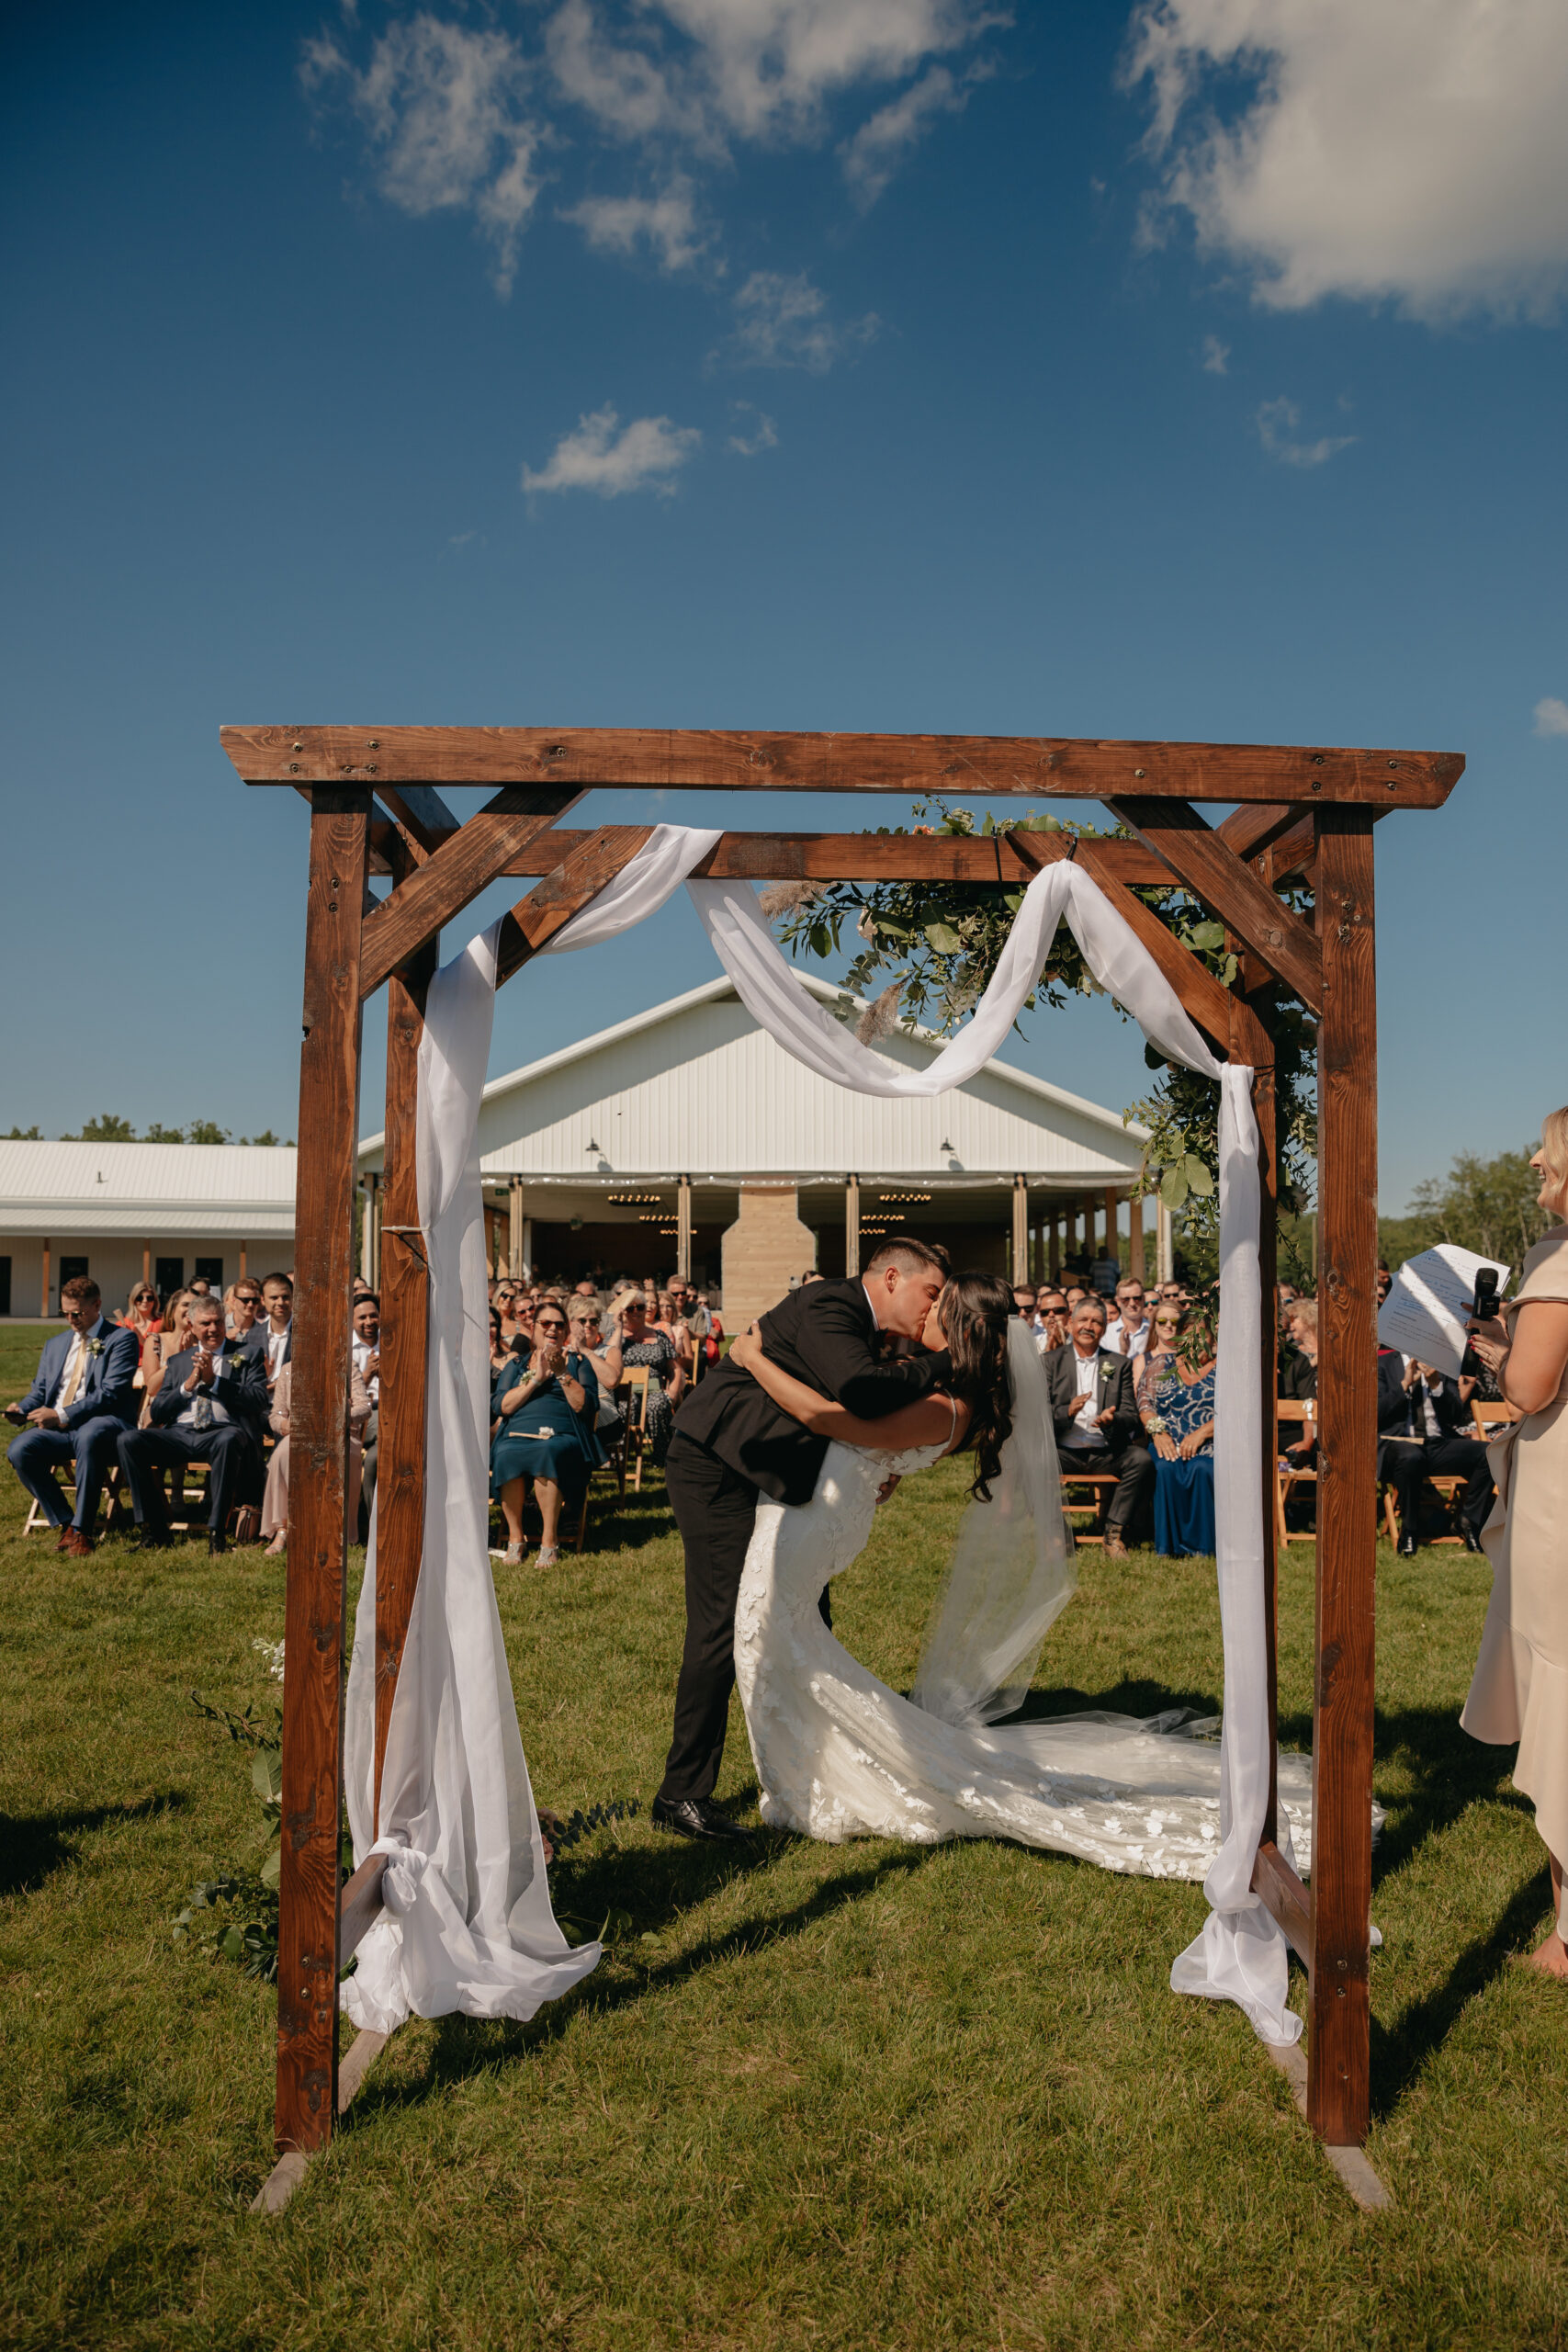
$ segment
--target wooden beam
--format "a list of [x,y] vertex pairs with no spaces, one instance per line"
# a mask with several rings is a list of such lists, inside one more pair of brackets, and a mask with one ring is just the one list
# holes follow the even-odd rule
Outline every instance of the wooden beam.
[[1275,804],[1257,803],[1235,809],[1214,829],[1239,858],[1253,860],[1276,839],[1298,821],[1300,811],[1294,803]]
[[419,1223],[415,1135],[418,1061],[426,995],[438,959],[438,940],[431,939],[389,983],[385,1136],[384,1140],[380,1354],[382,1359],[378,1447],[374,1806],[378,1833],[383,1766],[391,1710],[423,1555],[425,1495],[428,1263]]
[[362,994],[367,996],[503,871],[505,861],[581,796],[575,792],[516,792],[503,791],[429,858],[426,864],[400,886],[366,925],[360,978]]
[[1321,814],[1317,923],[1325,969],[1318,1057],[1319,1475],[1313,1781],[1314,1804],[1309,2117],[1325,2143],[1359,2143],[1370,2117],[1369,1940],[1373,1719],[1376,1430],[1375,1268],[1377,1223],[1376,992],[1371,820],[1364,809],[1326,809]]
[[1260,1845],[1254,1867],[1251,1887],[1280,1927],[1300,1958],[1311,1964],[1311,1899],[1300,1878],[1269,1838]]
[[[389,1858],[386,1853],[372,1854],[357,1868],[343,1888],[338,1905],[339,1964],[344,1967],[382,1910],[382,1878]],[[339,2098],[337,2111],[341,2112],[347,2100]]]
[[286,1600],[277,1993],[276,2140],[279,2150],[314,2150],[330,2139],[336,2106],[339,1856],[344,1678],[346,1635],[347,1466],[351,1295],[359,1074],[361,911],[368,852],[369,790],[323,788],[315,795],[310,828],[296,1212],[297,1301],[291,1417],[292,1476]]
[[1310,814],[1298,820],[1284,836],[1268,847],[1258,858],[1257,866],[1262,880],[1272,888],[1287,879],[1300,876],[1315,862],[1317,835],[1315,818]]
[[512,977],[603,889],[645,845],[654,829],[649,826],[611,826],[595,831],[502,919],[498,945],[496,984],[499,989]]
[[1463,771],[1462,754],[1419,751],[1100,741],[1050,738],[608,729],[317,726],[225,726],[220,742],[240,775],[249,784],[424,785],[549,787],[603,786],[650,789],[944,793],[966,801],[1000,797],[1105,797],[1129,793],[1201,801],[1357,803],[1407,807],[1440,807]]
[[386,781],[378,781],[378,793],[427,854],[434,851],[446,839],[460,829],[461,822],[434,789],[426,785]]
[[1118,799],[1110,804],[1119,817],[1214,914],[1267,960],[1292,991],[1314,1012],[1322,1008],[1322,969],[1318,944],[1306,925],[1285,907],[1195,809],[1181,802],[1139,799]]
[[[1235,1001],[1197,957],[1180,944],[1156,914],[1115,876],[1103,853],[1111,845],[1086,838],[1077,842],[1077,860],[1115,906],[1153,956],[1190,1017],[1203,1030],[1221,1056],[1229,1053]],[[1022,854],[1043,865],[1066,856],[1071,844],[1069,836],[1039,834],[1015,837]]]
[[[1018,845],[1032,840],[1065,842],[1072,837],[1059,833],[1005,832],[967,836],[876,833],[786,834],[728,831],[694,870],[694,878],[795,879],[886,881],[935,879],[1022,887],[1036,869]],[[1100,854],[1119,880],[1133,886],[1169,888],[1173,880],[1168,865],[1134,841],[1107,839],[1099,843]],[[513,877],[547,874],[594,837],[590,831],[554,828],[536,836],[504,869]]]

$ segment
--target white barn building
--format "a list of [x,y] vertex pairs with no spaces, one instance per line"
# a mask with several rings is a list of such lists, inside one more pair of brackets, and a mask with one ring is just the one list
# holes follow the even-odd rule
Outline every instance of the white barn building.
[[0,1140],[0,1316],[30,1318],[59,1314],[61,1283],[83,1273],[96,1281],[107,1306],[123,1307],[132,1284],[144,1278],[164,1294],[203,1275],[219,1290],[246,1272],[259,1275],[291,1265],[294,1243],[296,1150],[286,1147]]
[[[1106,1232],[1122,1227],[1146,1132],[1112,1112],[994,1059],[966,1085],[936,1098],[887,1100],[854,1095],[796,1063],[747,1012],[726,976],[488,1083],[479,1128],[496,1268],[562,1279],[682,1272],[721,1299],[730,1328],[773,1303],[809,1268],[829,1276],[855,1271],[879,1234],[902,1227],[944,1242],[957,1263],[1039,1279],[1066,1253],[1103,1254]],[[929,1064],[944,1041],[909,1026],[880,1041],[878,1049],[906,1067]],[[360,1148],[368,1194],[366,1253],[374,1280],[378,1265],[376,1208],[382,1136]],[[1144,1272],[1143,1204],[1109,1253]],[[841,992],[807,975],[804,984],[830,1007]]]

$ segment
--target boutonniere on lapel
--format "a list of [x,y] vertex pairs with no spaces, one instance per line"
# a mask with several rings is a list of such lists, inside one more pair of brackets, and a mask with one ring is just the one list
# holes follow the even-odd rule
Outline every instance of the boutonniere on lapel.
[[1101,1379],[1108,1379],[1112,1375],[1116,1368],[1115,1362],[1107,1358],[1101,1360],[1100,1372]]
[[86,1343],[87,1352],[91,1357],[100,1357],[104,1351],[104,1346],[101,1339],[96,1337],[88,1340]]

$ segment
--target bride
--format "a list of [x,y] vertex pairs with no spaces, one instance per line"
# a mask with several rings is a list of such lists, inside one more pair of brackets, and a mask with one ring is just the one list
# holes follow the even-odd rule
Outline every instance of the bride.
[[[1095,1711],[1041,1722],[1000,1723],[1023,1702],[1048,1627],[1076,1586],[1072,1536],[1065,1520],[1044,1368],[1005,1283],[974,1272],[952,1277],[931,1308],[923,1344],[951,1354],[953,1383],[876,1421],[863,1420],[767,1361],[754,1326],[730,1353],[784,1410],[830,1443],[809,1503],[759,1502],[736,1612],[735,1667],[767,1823],[831,1842],[867,1834],[930,1845],[955,1837],[1004,1837],[1132,1873],[1201,1880],[1221,1845],[1218,1722],[1191,1722],[1179,1708],[1143,1720]],[[825,1583],[858,1559],[871,1531],[879,1489],[952,1453],[974,1456],[969,1500],[909,1698],[902,1698],[848,1655],[818,1608]],[[1310,1866],[1311,1758],[1281,1755],[1279,1791],[1303,1872]]]

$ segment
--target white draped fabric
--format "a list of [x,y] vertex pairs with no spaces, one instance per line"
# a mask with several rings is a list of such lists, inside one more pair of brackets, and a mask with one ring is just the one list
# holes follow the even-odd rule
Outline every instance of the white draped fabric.
[[[412,2008],[524,2016],[595,1965],[597,1946],[569,1952],[552,1917],[490,1577],[485,1537],[487,1363],[475,1127],[490,1031],[493,944],[486,938],[441,972],[432,988],[420,1071],[420,1201],[431,1256],[431,1375],[425,1556],[392,1718],[378,1839],[398,1856],[387,1883],[393,1910],[367,1937],[344,2006],[367,2024]],[[1224,1673],[1220,1851],[1204,1883],[1212,1917],[1171,1972],[1176,1990],[1237,2001],[1265,2041],[1294,2041],[1302,2023],[1285,2006],[1289,1959],[1283,1935],[1249,1889],[1269,1782],[1262,1553],[1258,1139],[1251,1104],[1251,1069],[1217,1061],[1142,943],[1083,871],[1063,860],[1032,880],[994,975],[966,1027],[924,1068],[908,1070],[862,1045],[814,1000],[776,945],[746,882],[687,882],[697,913],[748,1011],[799,1061],[837,1084],[880,1096],[936,1095],[967,1080],[1000,1048],[1042,971],[1058,923],[1065,916],[1094,976],[1161,1052],[1220,1083],[1221,1340],[1216,1385],[1215,1491]],[[716,832],[661,825],[613,884],[554,938],[546,953],[597,945],[660,908],[717,839]],[[373,1734],[374,1540],[349,1684],[349,1786],[356,1859],[369,1847],[368,1759]]]
[[570,1948],[555,1919],[491,1577],[488,1544],[490,1354],[478,1119],[494,1012],[495,933],[479,936],[431,981],[419,1057],[416,1151],[420,1228],[429,1265],[425,1499],[423,1555],[389,1728],[378,1822],[372,1816],[375,1707],[376,1532],[374,1519],[356,1618],[346,1703],[345,1781],[355,1861],[385,1850],[384,1912],[360,1944],[355,1973],[342,1988],[342,2007],[358,2026],[387,2033],[412,2013],[530,2018],[543,2002],[564,1994],[597,1966],[599,1944]]

